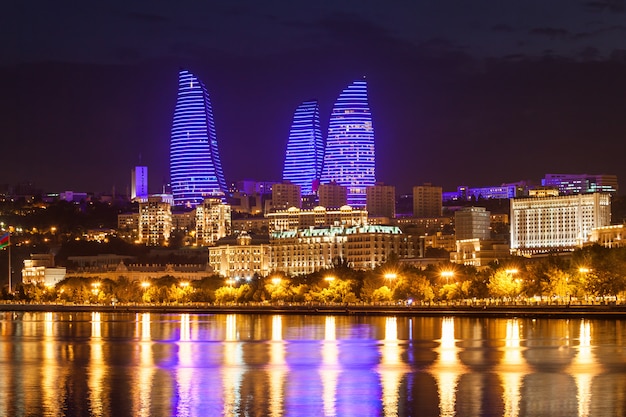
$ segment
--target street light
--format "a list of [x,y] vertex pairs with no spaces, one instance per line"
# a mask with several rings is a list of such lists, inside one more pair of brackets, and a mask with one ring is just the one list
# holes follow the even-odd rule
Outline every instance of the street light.
[[450,278],[454,277],[454,271],[450,270],[443,270],[445,271],[441,271],[441,277],[446,279],[446,284],[448,284]]
[[329,283],[329,284],[335,280],[335,277],[333,276],[326,276],[324,279],[325,281]]
[[282,279],[279,277],[276,277],[272,278],[272,283],[275,285],[279,285],[281,283]]

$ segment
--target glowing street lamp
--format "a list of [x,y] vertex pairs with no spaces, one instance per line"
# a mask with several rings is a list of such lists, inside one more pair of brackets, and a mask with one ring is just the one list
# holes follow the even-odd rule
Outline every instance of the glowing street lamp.
[[454,271],[450,270],[443,270],[445,271],[441,271],[441,277],[446,279],[446,284],[448,284],[449,280],[449,279],[454,277]]
[[323,279],[330,284],[332,282],[336,279],[334,276],[327,276]]
[[397,278],[397,274],[396,273],[390,272],[391,273],[386,273],[384,274],[384,278],[391,281],[391,280],[395,280]]
[[151,284],[149,282],[145,281],[140,283],[141,287],[145,290],[150,287]]
[[583,274],[585,274],[591,272],[591,269],[586,267],[580,267],[578,271]]
[[276,277],[272,278],[272,283],[275,285],[279,285],[281,283],[282,279],[279,277]]
[[190,283],[185,281],[184,282],[180,282],[179,285],[180,287],[185,288],[189,287]]

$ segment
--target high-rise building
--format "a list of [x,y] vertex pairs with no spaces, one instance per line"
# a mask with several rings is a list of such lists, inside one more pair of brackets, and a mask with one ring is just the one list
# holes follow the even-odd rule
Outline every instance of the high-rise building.
[[320,127],[319,106],[316,100],[303,102],[296,110],[294,114],[289,135],[283,170],[283,181],[288,181],[301,187],[301,195],[307,196],[315,193],[320,180],[324,151],[324,146]]
[[610,225],[611,213],[611,198],[609,193],[589,193],[587,194],[569,195],[553,197],[540,197],[516,198],[511,200],[511,222],[510,226],[511,244],[511,249],[521,255],[530,255],[544,252],[573,250],[582,246],[589,241],[592,229]]
[[319,200],[319,206],[327,208],[339,208],[347,204],[347,187],[339,185],[334,181],[327,184],[321,184],[318,190]]
[[219,198],[208,198],[195,208],[196,216],[196,243],[199,245],[213,245],[217,240],[231,234],[231,209],[230,205],[226,204]]
[[138,234],[138,241],[149,246],[162,246],[168,244],[172,227],[172,220],[171,205],[161,196],[149,196],[146,202],[139,203]]
[[287,182],[278,184],[274,184],[272,188],[272,205],[274,209],[286,209],[292,207],[301,208],[301,186]]
[[348,188],[347,198],[348,205],[355,207],[364,207],[366,203],[366,187],[375,185],[375,150],[374,131],[372,123],[372,117],[368,102],[366,80],[356,80],[342,92],[335,103],[330,119],[327,140],[325,150],[321,182],[323,184],[333,181]]
[[430,217],[432,218],[441,216],[442,210],[442,188],[438,186],[434,186],[428,182],[422,185],[413,187],[413,213],[414,217]]
[[466,207],[455,212],[455,232],[456,240],[476,239],[483,240],[490,239],[491,235],[490,225],[491,221],[489,211],[482,207]]
[[367,210],[370,217],[387,217],[391,219],[395,218],[395,187],[391,185],[386,185],[382,183],[377,183],[377,184],[366,189],[367,203]]
[[135,166],[131,171],[131,200],[143,200],[147,199],[148,195],[148,170],[147,166]]
[[180,70],[178,81],[178,96],[172,124],[170,148],[170,170],[171,188],[175,205],[182,205],[195,206],[203,202],[205,197],[216,196],[225,196],[227,189],[219,155],[211,103],[205,85],[194,75],[186,70]]

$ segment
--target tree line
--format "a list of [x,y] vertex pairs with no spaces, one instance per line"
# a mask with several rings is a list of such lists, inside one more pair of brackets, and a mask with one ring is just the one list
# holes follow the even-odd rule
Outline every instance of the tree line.
[[196,302],[220,304],[243,303],[410,303],[456,302],[487,299],[508,302],[546,301],[564,303],[617,298],[622,299],[626,294],[626,248],[610,249],[595,245],[578,250],[567,255],[553,254],[537,259],[518,257],[507,259],[480,269],[445,262],[420,268],[404,264],[394,256],[373,270],[355,270],[344,262],[338,262],[331,268],[300,276],[289,276],[279,273],[270,274],[266,277],[256,276],[248,280],[225,279],[217,275],[210,275],[199,280],[185,282],[168,275],[143,282],[132,281],[122,277],[114,280],[73,277],[65,279],[53,287],[19,284],[13,294],[4,293],[3,298],[29,302],[120,303],[191,303]]

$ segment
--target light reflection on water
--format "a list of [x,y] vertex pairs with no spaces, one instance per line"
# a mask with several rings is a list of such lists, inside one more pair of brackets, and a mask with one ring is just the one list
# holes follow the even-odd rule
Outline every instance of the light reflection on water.
[[0,313],[0,415],[93,416],[355,416],[462,416],[499,415],[511,417],[543,415],[570,416],[625,415],[626,409],[626,349],[623,338],[626,322],[620,320],[500,319],[413,317],[150,314],[112,313],[8,313]]

